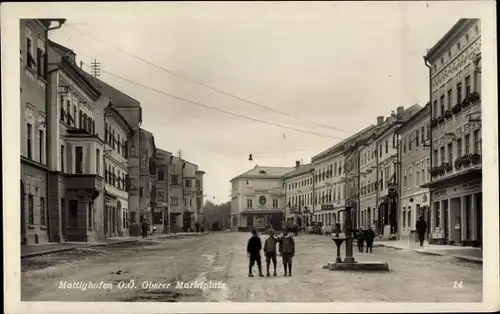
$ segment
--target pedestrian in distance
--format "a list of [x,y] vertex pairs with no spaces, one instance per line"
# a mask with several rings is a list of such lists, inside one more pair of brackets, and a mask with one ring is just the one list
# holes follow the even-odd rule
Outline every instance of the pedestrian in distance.
[[196,221],[195,227],[196,233],[199,233],[200,228],[200,224],[197,222]]
[[146,220],[143,220],[142,223],[142,236],[143,238],[147,238],[148,230],[148,224]]
[[292,276],[292,260],[295,253],[295,243],[293,238],[288,229],[283,232],[283,236],[279,242],[279,251],[283,261],[284,271],[284,276]]
[[363,252],[365,237],[364,230],[361,228],[359,228],[357,235],[357,241],[358,249],[360,253],[364,253]]
[[366,229],[365,235],[366,247],[366,253],[368,253],[368,250],[371,254],[372,252],[373,242],[375,237],[375,233],[371,227],[369,227],[367,231]]
[[247,249],[247,255],[249,259],[249,272],[248,276],[253,278],[253,267],[256,262],[258,267],[260,277],[263,277],[261,260],[260,251],[262,248],[262,242],[255,229],[253,229],[251,238],[248,240]]
[[420,247],[423,247],[424,240],[425,238],[425,234],[427,230],[427,224],[423,216],[420,216],[419,219],[416,224],[416,229],[418,236],[420,244]]
[[276,246],[279,242],[279,238],[275,236],[275,233],[273,229],[269,229],[269,237],[265,240],[264,245],[264,251],[266,260],[266,264],[267,276],[268,278],[270,275],[270,264],[272,261],[274,271],[273,272],[273,276],[277,276],[277,250]]
[[156,231],[156,225],[153,225],[152,230],[152,235],[154,235]]

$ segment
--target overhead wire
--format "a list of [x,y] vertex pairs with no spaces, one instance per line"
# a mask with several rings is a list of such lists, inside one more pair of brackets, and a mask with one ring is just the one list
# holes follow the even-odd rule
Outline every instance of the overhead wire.
[[[298,132],[305,133],[322,137],[337,139],[343,140],[344,138],[310,131],[284,125],[268,121],[247,116],[207,105],[200,102],[195,101],[169,93],[147,85],[140,83],[110,72],[105,70],[104,71],[101,67],[100,72],[107,74],[111,76],[129,83],[160,94],[194,105],[208,109],[214,111],[237,117],[264,124],[270,125],[284,129],[292,130]],[[92,65],[82,62],[83,65],[90,67]]]
[[136,55],[113,45],[107,42],[78,29],[71,25],[66,26],[81,34],[87,37],[103,44],[111,48],[121,52],[131,57],[141,61],[175,76],[192,83],[222,94],[229,97],[236,99],[240,101],[272,112],[296,119],[319,126],[344,133],[353,134],[354,132],[345,130],[328,125],[313,121],[278,110],[258,103],[233,94],[211,86],[175,72],[171,70]]

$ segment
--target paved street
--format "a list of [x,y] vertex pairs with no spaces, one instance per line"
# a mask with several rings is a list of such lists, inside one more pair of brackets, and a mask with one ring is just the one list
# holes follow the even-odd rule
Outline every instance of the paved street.
[[[482,267],[478,265],[443,256],[422,255],[416,252],[380,247],[376,247],[372,254],[355,254],[357,260],[388,262],[391,272],[335,272],[322,269],[325,262],[334,260],[334,244],[329,237],[300,235],[296,238],[297,255],[294,260],[293,277],[283,277],[280,261],[278,277],[262,278],[247,278],[246,243],[249,233],[216,233],[198,237],[151,241],[103,247],[85,248],[73,251],[22,259],[22,301],[155,301],[160,302],[201,301],[238,302],[242,301],[307,302],[408,302],[480,302],[482,298]],[[226,285],[204,290],[188,287],[176,288],[176,281],[195,281],[218,285],[220,281]],[[89,283],[89,281],[97,285],[101,283],[101,288],[76,289],[62,288],[61,282],[72,283],[76,282]],[[120,282],[127,283],[135,281],[135,289],[119,289]],[[141,287],[144,282],[151,282],[158,286]],[[461,288],[452,288],[455,281],[462,282]],[[170,287],[157,285],[169,283]]]

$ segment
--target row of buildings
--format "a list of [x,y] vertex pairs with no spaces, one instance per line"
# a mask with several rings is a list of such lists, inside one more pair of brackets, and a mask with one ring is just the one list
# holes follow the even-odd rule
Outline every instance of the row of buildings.
[[165,232],[192,228],[196,222],[203,223],[203,172],[194,164],[156,146],[154,135],[143,128],[141,103],[80,68],[75,61],[76,54],[70,49],[48,39],[49,32],[63,26],[65,20],[25,19],[20,21],[20,35],[21,163],[21,188],[20,192],[21,240],[23,245],[50,242],[79,241],[93,241],[111,237],[139,235],[139,223],[145,220],[151,225],[157,225]]
[[400,106],[387,117],[379,116],[374,124],[311,158],[311,163],[304,165],[297,161],[295,167],[257,167],[232,179],[231,200],[232,228],[242,230],[263,227],[281,228],[285,221],[302,227],[313,221],[321,222],[325,226],[334,226],[337,222],[345,227],[345,208],[348,203],[352,208],[352,219],[354,228],[374,228],[379,234],[389,238],[407,237],[415,227],[416,220],[422,215],[429,224],[428,237],[431,242],[444,244],[460,243],[464,245],[480,245],[482,236],[481,98],[481,44],[480,21],[476,19],[461,19],[451,29],[424,57],[425,64],[429,69],[430,102],[424,106],[414,105],[406,109]]

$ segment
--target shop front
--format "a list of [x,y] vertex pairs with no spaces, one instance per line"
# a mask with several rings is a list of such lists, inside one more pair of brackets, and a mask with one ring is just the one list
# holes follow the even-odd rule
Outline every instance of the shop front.
[[282,230],[285,222],[284,215],[282,210],[246,210],[240,213],[240,224],[237,231],[244,231],[249,232],[254,229],[258,230],[260,232],[265,231],[271,228],[278,231]]

